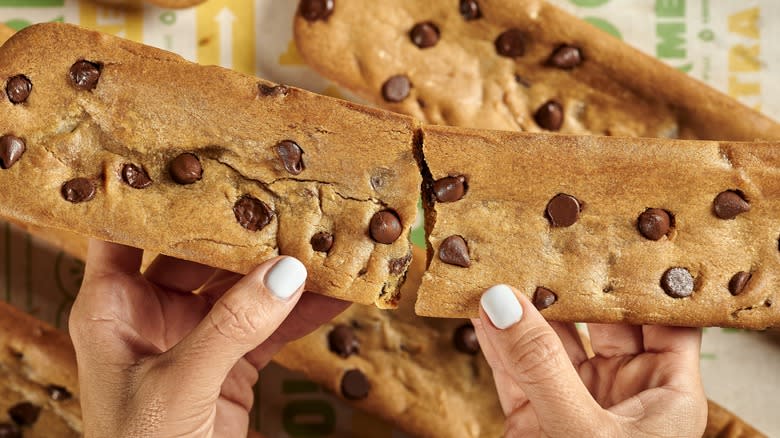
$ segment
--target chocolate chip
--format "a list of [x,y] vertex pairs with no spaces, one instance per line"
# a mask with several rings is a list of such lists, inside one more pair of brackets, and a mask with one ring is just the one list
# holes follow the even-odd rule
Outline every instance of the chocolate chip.
[[559,193],[552,198],[548,203],[546,209],[546,215],[553,227],[567,227],[572,225],[578,220],[581,209],[581,204],[579,200],[572,196],[564,193]]
[[554,51],[548,60],[548,64],[554,67],[565,69],[571,69],[582,63],[583,59],[580,48],[569,45],[561,45]]
[[309,21],[321,20],[325,20],[332,14],[334,7],[334,0],[302,0],[300,4],[300,13],[302,17]]
[[554,304],[557,300],[557,296],[554,292],[549,289],[540,286],[536,288],[532,299],[533,303],[538,310],[542,310]]
[[271,222],[274,214],[272,210],[264,202],[249,195],[244,195],[235,202],[233,209],[236,219],[240,225],[250,231],[257,231],[262,229]]
[[194,183],[202,178],[203,170],[200,162],[197,156],[191,153],[182,153],[172,160],[169,170],[172,179],[179,184],[185,185]]
[[123,165],[121,173],[123,181],[130,186],[136,189],[142,189],[147,187],[153,183],[147,172],[143,168],[130,163],[127,163]]
[[390,244],[397,240],[400,236],[403,230],[400,220],[395,212],[391,210],[383,210],[374,214],[370,222],[369,228],[371,236],[377,243]]
[[460,200],[464,195],[466,191],[466,178],[461,175],[456,176],[448,176],[435,181],[433,185],[433,189],[436,199],[440,202],[454,202]]
[[276,153],[281,160],[283,165],[288,172],[294,175],[300,174],[305,168],[302,158],[303,151],[298,144],[291,140],[285,140],[278,143],[274,148]]
[[717,195],[713,202],[715,215],[719,218],[724,219],[734,219],[737,215],[750,211],[750,205],[741,192],[733,190],[728,190],[722,192]]
[[563,124],[564,114],[563,106],[557,100],[549,100],[538,108],[534,115],[535,122],[543,129],[551,131],[558,131]]
[[8,413],[11,418],[17,425],[24,426],[31,426],[37,421],[41,408],[29,402],[21,402],[11,407],[8,411]]
[[13,104],[17,104],[25,102],[31,93],[32,87],[31,81],[25,75],[17,75],[8,79],[6,86],[6,93],[9,99]]
[[464,19],[464,20],[468,21],[476,19],[481,18],[482,14],[481,13],[480,8],[476,0],[460,0],[459,9],[460,13]]
[[14,424],[8,423],[0,423],[0,438],[22,438],[22,434],[20,428]]
[[0,166],[3,169],[8,169],[14,165],[19,160],[26,150],[25,142],[21,138],[11,135],[3,135],[0,139]]
[[367,397],[371,387],[370,383],[364,374],[358,369],[347,370],[342,377],[341,384],[341,391],[344,397],[349,400],[361,400]]
[[498,54],[502,56],[515,58],[523,56],[525,51],[525,37],[521,29],[513,28],[502,32],[495,40],[495,47]]
[[474,328],[472,324],[465,324],[458,327],[454,332],[453,341],[455,348],[459,351],[466,354],[475,355],[479,353],[480,347]]
[[328,252],[331,248],[333,244],[334,238],[332,233],[322,231],[324,232],[319,232],[313,235],[310,241],[310,243],[314,251],[323,252]]
[[55,401],[63,401],[72,398],[72,394],[65,388],[61,386],[52,384],[46,387],[46,389],[51,399]]
[[444,239],[439,248],[439,257],[442,262],[453,265],[464,267],[469,267],[471,263],[467,243],[463,237],[457,235],[453,235]]
[[667,270],[663,275],[661,279],[661,286],[666,293],[673,298],[682,298],[690,296],[692,294],[694,287],[694,279],[687,269],[679,267],[674,267]]
[[728,286],[730,293],[735,296],[740,295],[745,289],[753,274],[744,271],[740,271],[733,276],[730,280]]
[[92,181],[86,178],[74,178],[63,184],[61,188],[61,195],[66,200],[73,203],[77,203],[89,201],[95,197],[96,189]]
[[395,103],[403,101],[410,94],[411,84],[409,78],[405,75],[394,75],[385,81],[382,87],[382,95],[386,101]]
[[338,324],[328,333],[328,343],[330,351],[338,355],[343,358],[347,358],[351,355],[359,352],[360,343],[356,336],[352,327],[344,324]]
[[656,241],[660,239],[669,232],[671,225],[671,218],[668,212],[662,209],[654,208],[649,208],[639,215],[637,226],[641,235],[650,240]]
[[100,77],[100,65],[89,61],[81,60],[83,61],[78,61],[72,65],[69,72],[70,78],[74,86],[78,89],[90,91],[95,88]]
[[440,34],[438,27],[433,22],[422,22],[414,25],[409,34],[411,41],[418,47],[422,49],[431,47],[437,44]]
[[286,96],[289,92],[289,87],[280,84],[272,86],[260,83],[262,84],[258,84],[258,91],[261,96],[273,97],[282,96]]
[[400,258],[393,259],[388,262],[388,266],[390,274],[397,275],[401,274],[408,265],[412,258],[412,254],[410,253],[405,256]]

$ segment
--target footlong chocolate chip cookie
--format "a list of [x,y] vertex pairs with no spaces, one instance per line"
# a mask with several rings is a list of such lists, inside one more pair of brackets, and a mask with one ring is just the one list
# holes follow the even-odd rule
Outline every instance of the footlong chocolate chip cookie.
[[304,60],[322,74],[363,97],[392,111],[408,114],[428,123],[476,128],[653,137],[693,138],[719,140],[780,139],[780,125],[751,109],[541,0],[453,0],[372,2],[364,0],[301,0],[294,24],[295,41]]
[[0,197],[0,215],[46,227],[62,228],[243,273],[259,262],[277,254],[293,255],[303,261],[309,269],[309,289],[366,304],[392,308],[410,256],[409,229],[414,220],[421,178],[412,150],[414,132],[412,119],[270,83],[216,67],[197,66],[171,53],[68,25],[55,23],[32,26],[18,33],[0,49],[0,76],[4,85],[0,111],[0,181],[4,188]]
[[62,228],[240,272],[277,253],[295,255],[310,268],[309,290],[383,307],[392,307],[411,256],[407,234],[415,214],[422,173],[426,176],[427,231],[433,256],[417,306],[419,313],[434,316],[476,316],[478,296],[490,285],[503,281],[539,296],[550,319],[762,328],[780,323],[777,303],[779,214],[778,144],[697,142],[506,133],[417,125],[411,118],[330,99],[212,67],[200,67],[162,51],[61,23],[29,27],[0,48],[0,76],[6,80],[6,98],[0,106],[1,215],[43,226]]
[[81,413],[78,396],[78,386],[75,354],[69,339],[66,335],[5,303],[0,300],[0,381],[0,437],[13,438],[60,438],[80,437],[82,428]]

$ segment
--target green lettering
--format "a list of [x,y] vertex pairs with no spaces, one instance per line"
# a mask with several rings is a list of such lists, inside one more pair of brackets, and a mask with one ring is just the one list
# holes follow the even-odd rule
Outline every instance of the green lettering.
[[686,23],[658,23],[656,26],[656,32],[661,41],[656,46],[656,50],[658,58],[676,58],[678,59],[686,57],[685,40],[683,36],[686,30]]
[[330,404],[323,400],[296,400],[290,402],[284,406],[282,413],[283,428],[290,436],[295,437],[327,436],[334,432],[336,422],[336,418],[334,410]]
[[685,0],[656,0],[655,6],[655,10],[658,17],[684,17],[685,15],[686,4]]

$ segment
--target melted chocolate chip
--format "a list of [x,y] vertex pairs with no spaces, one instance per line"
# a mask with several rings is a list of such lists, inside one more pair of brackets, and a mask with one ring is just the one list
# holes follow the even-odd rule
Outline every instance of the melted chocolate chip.
[[414,25],[409,34],[411,41],[418,47],[422,49],[431,47],[437,44],[440,34],[438,27],[433,22],[424,22]]
[[481,18],[482,15],[478,4],[476,0],[460,0],[459,9],[460,13],[464,19],[468,21],[476,19]]
[[717,195],[713,202],[714,212],[717,217],[723,219],[733,219],[738,215],[749,211],[751,207],[748,201],[744,197],[741,192],[733,190],[726,190]]
[[137,189],[142,189],[151,185],[152,181],[147,172],[142,167],[129,163],[123,165],[121,173],[123,181],[131,187]]
[[495,48],[498,54],[502,56],[515,58],[523,56],[525,52],[525,38],[524,34],[520,29],[512,28],[501,33],[495,40]]
[[302,0],[300,4],[300,13],[302,17],[309,21],[326,20],[333,12],[335,4],[334,0]]
[[233,211],[237,221],[243,227],[250,231],[257,231],[262,229],[272,221],[274,213],[264,202],[249,195],[244,195],[236,201],[233,207]]
[[100,65],[89,61],[82,60],[74,63],[70,69],[69,74],[72,84],[78,89],[89,91],[96,87],[100,77]]
[[328,252],[331,248],[333,244],[334,238],[333,234],[326,232],[322,231],[314,234],[310,240],[310,243],[314,251],[323,252]]
[[397,103],[402,101],[410,95],[411,83],[409,79],[406,75],[394,75],[385,81],[382,87],[382,95],[387,102]]
[[66,200],[73,203],[77,203],[89,201],[95,197],[96,189],[92,181],[86,178],[74,178],[63,184],[61,188],[61,195]]
[[471,263],[467,243],[463,237],[457,235],[453,235],[444,239],[439,248],[438,254],[441,261],[448,264],[464,267],[469,267]]
[[341,392],[344,397],[349,400],[361,400],[367,397],[371,387],[370,383],[364,374],[359,369],[352,369],[344,373],[341,382]]
[[294,175],[300,174],[305,168],[302,158],[303,152],[298,144],[291,140],[285,140],[278,143],[274,148],[275,151],[281,160],[284,167],[288,172]]
[[583,60],[581,50],[577,47],[569,45],[561,45],[553,52],[548,60],[548,65],[563,69],[571,69],[581,64]]
[[395,212],[391,210],[383,210],[374,214],[370,222],[369,229],[372,239],[379,243],[390,244],[396,241],[401,234],[403,230],[400,220]]
[[648,208],[638,217],[637,226],[641,235],[650,240],[656,241],[660,239],[668,233],[670,229],[672,221],[669,213],[662,209],[654,208]]
[[558,131],[562,126],[564,118],[564,112],[563,107],[557,100],[549,100],[537,109],[534,115],[535,122],[543,129],[551,131]]
[[11,418],[17,425],[24,426],[31,426],[37,421],[41,408],[29,402],[21,402],[11,407],[8,411],[8,413]]
[[172,179],[179,184],[185,185],[194,183],[198,181],[202,178],[203,170],[200,162],[197,156],[191,153],[182,153],[172,160],[169,170]]
[[465,324],[458,327],[455,331],[453,337],[453,343],[456,349],[461,352],[466,354],[475,355],[479,353],[480,347],[474,328],[472,324]]
[[19,160],[26,150],[25,142],[21,138],[11,135],[3,135],[0,139],[0,166],[3,169],[8,169],[14,165]]
[[32,87],[31,81],[25,75],[17,75],[8,79],[6,86],[6,93],[10,102],[14,104],[19,104],[25,102],[31,93]]
[[687,269],[679,267],[674,267],[666,270],[661,279],[661,287],[668,295],[674,298],[682,298],[690,296],[692,294],[694,287],[694,281],[693,277]]
[[0,438],[22,438],[22,434],[20,428],[14,424],[8,423],[0,423]]
[[752,276],[752,274],[744,271],[740,271],[733,276],[729,281],[728,288],[731,294],[735,296],[739,295],[744,291]]
[[567,227],[572,225],[577,222],[581,209],[581,204],[575,197],[563,193],[559,193],[548,202],[546,209],[546,215],[553,227]]
[[388,262],[388,266],[390,274],[397,275],[401,274],[408,265],[412,258],[412,254],[410,253],[405,256],[400,258],[393,259]]
[[64,401],[72,398],[72,394],[65,388],[61,386],[51,384],[46,389],[51,399],[55,401]]
[[328,343],[330,351],[343,358],[346,358],[353,354],[359,353],[360,342],[355,335],[354,330],[350,325],[338,324],[328,333]]
[[280,84],[272,86],[260,83],[262,84],[258,84],[258,93],[262,96],[270,97],[285,96],[289,93],[289,87]]
[[549,289],[540,286],[536,288],[532,300],[534,305],[538,310],[542,310],[550,306],[556,302],[558,297],[554,292]]
[[454,202],[460,200],[464,195],[466,191],[466,178],[461,175],[456,176],[448,176],[440,179],[434,182],[433,187],[434,195],[439,202]]

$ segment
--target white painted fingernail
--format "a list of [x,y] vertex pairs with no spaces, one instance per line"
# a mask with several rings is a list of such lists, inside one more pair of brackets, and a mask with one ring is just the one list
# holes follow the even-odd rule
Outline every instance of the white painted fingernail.
[[307,271],[304,265],[297,259],[293,257],[284,257],[271,267],[265,278],[265,284],[267,289],[275,296],[283,300],[288,300],[304,283],[307,277]]
[[504,284],[501,284],[490,287],[482,296],[480,302],[482,307],[495,327],[502,330],[507,328],[515,324],[521,320],[523,313],[522,307],[517,298],[510,287]]

